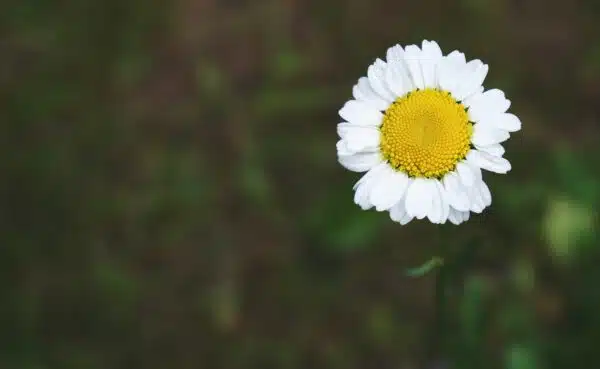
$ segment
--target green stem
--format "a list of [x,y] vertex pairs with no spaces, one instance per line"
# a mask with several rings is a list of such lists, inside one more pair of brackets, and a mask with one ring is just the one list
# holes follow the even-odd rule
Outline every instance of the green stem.
[[437,356],[441,359],[447,357],[447,344],[446,340],[448,323],[448,306],[449,284],[451,281],[448,274],[450,268],[447,264],[437,270],[435,282],[435,324],[434,335],[434,350],[433,354]]
[[439,265],[435,272],[434,301],[434,315],[429,330],[427,340],[428,345],[420,363],[419,367],[425,369],[430,369],[432,364],[436,360],[447,360],[446,341],[446,335],[448,320],[448,288],[449,278],[447,265]]
[[[449,298],[455,288],[462,280],[467,268],[471,265],[473,261],[480,242],[468,242],[457,254],[447,257],[444,263],[432,263],[433,260],[444,260],[440,258],[435,258],[420,268],[415,269],[430,271],[435,269],[435,279],[434,318],[430,333],[430,345],[423,366],[430,365],[433,360],[438,359],[443,360],[451,364],[452,351],[449,346],[451,339],[454,335],[449,332],[451,322],[453,317],[449,302]],[[435,266],[432,268],[423,268],[431,265]]]

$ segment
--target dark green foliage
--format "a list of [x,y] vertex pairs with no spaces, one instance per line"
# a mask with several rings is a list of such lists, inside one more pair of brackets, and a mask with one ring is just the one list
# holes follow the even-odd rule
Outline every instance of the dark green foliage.
[[[5,0],[0,13],[0,194],[0,369],[188,369],[304,369],[413,368],[419,363],[455,363],[459,369],[591,369],[600,367],[600,263],[597,233],[600,198],[600,109],[600,16],[597,1],[570,2],[479,0],[368,1],[360,0],[253,1],[179,0],[168,2],[134,0],[78,1]],[[383,213],[364,212],[352,203],[352,186],[360,177],[339,167],[335,154],[337,113],[366,67],[391,44],[420,42],[423,38],[438,40],[446,53],[456,48],[491,65],[486,86],[504,89],[524,127],[505,145],[514,169],[507,176],[485,175],[493,195],[493,206],[461,227],[414,223],[402,228]],[[479,248],[449,290],[446,357],[440,358],[430,350],[435,339],[433,274],[413,280],[404,273],[442,251],[449,256],[473,241]]]

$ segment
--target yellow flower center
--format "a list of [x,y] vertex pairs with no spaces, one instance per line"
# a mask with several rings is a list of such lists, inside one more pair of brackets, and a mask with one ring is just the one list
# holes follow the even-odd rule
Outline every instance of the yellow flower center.
[[447,173],[455,169],[456,164],[464,158],[470,149],[470,140],[473,130],[464,106],[453,98],[450,93],[429,88],[412,92],[399,98],[386,110],[381,128],[381,149],[384,156],[394,168],[403,172],[412,177],[441,178]]

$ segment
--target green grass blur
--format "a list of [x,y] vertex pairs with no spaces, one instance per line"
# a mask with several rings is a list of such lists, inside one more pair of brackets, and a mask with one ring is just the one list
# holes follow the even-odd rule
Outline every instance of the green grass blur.
[[[409,369],[440,360],[461,369],[600,369],[600,247],[597,236],[600,187],[600,7],[595,0],[568,1],[438,0],[404,1],[371,0],[175,0],[171,2],[132,0],[5,0],[0,15],[0,161],[2,165],[0,237],[0,369],[270,369]],[[353,202],[352,186],[359,176],[338,166],[335,149],[337,113],[366,67],[392,44],[418,43],[423,39],[437,40],[445,52],[458,49],[491,65],[485,86],[504,89],[524,127],[505,146],[513,168],[509,175],[485,175],[493,195],[493,206],[460,227],[413,222],[402,228],[385,214],[361,211]],[[427,347],[433,333],[433,278],[410,279],[403,273],[433,256],[441,244],[449,254],[468,243],[479,246],[448,303],[452,313],[448,357],[431,357]]]

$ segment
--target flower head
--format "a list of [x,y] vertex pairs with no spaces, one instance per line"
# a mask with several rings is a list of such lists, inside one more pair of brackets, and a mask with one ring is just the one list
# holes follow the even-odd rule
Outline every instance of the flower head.
[[368,68],[366,77],[360,78],[353,89],[353,99],[347,102],[339,112],[344,121],[338,124],[337,131],[340,138],[337,144],[338,161],[350,171],[367,172],[355,185],[354,202],[365,210],[375,207],[377,211],[388,211],[394,221],[405,224],[416,218],[421,219],[427,218],[433,223],[441,224],[448,220],[456,225],[468,220],[470,212],[480,213],[491,204],[491,192],[482,177],[482,169],[503,174],[511,169],[510,163],[503,157],[504,149],[501,144],[509,138],[509,132],[519,131],[522,123],[515,115],[506,112],[510,105],[503,92],[497,89],[484,90],[482,85],[489,67],[479,60],[466,61],[464,54],[455,50],[445,57],[436,42],[425,40],[421,47],[410,45],[403,48],[399,45],[388,48],[385,61],[378,59]]

